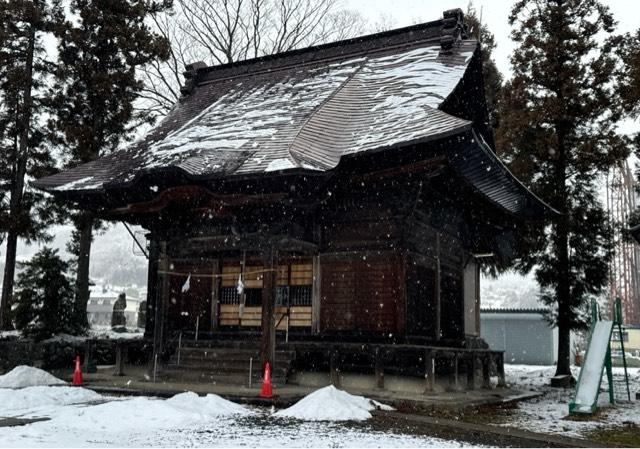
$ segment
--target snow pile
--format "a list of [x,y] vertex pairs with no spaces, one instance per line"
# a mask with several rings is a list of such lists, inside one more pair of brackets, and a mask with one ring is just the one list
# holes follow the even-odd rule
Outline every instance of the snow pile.
[[101,395],[90,390],[76,387],[61,386],[53,388],[45,386],[35,386],[33,387],[28,387],[17,390],[7,389],[0,389],[0,416],[7,417],[11,416],[34,417],[49,416],[53,415],[59,406],[78,404],[102,400],[104,399]]
[[16,367],[7,374],[0,376],[0,388],[10,388],[14,389],[35,386],[62,385],[67,383],[40,369],[24,365],[21,365]]
[[112,339],[123,340],[128,339],[132,340],[137,339],[141,339],[144,334],[144,330],[135,328],[136,329],[128,329],[124,332],[120,332],[114,331],[109,327],[108,329],[104,329],[96,328],[90,330],[88,335],[92,338],[101,339]]
[[197,422],[207,422],[214,418],[228,417],[252,414],[250,410],[212,394],[203,397],[191,392],[186,392],[165,400],[155,398],[137,397],[124,400],[107,402],[87,408],[75,409],[67,409],[60,413],[56,418],[65,425],[74,428],[88,428],[128,430],[133,431],[143,428],[156,429],[168,429],[185,427]]
[[11,330],[9,331],[0,331],[0,340],[7,339],[15,339],[20,337],[21,335],[21,331],[17,330]]
[[202,397],[193,392],[186,392],[174,396],[165,402],[178,409],[190,412],[195,411],[210,417],[218,417],[234,415],[248,415],[253,413],[250,410],[241,405],[227,400],[217,395],[212,394]]
[[392,410],[393,408],[384,404],[359,396],[352,395],[344,391],[337,389],[333,386],[327,386],[308,395],[294,405],[286,409],[275,412],[273,416],[299,419],[309,421],[346,421],[350,420],[361,421],[371,418],[370,411],[375,409]]
[[[49,416],[50,420],[33,423],[18,427],[0,427],[0,446],[5,447],[378,447],[462,447],[464,443],[422,436],[404,435],[385,430],[381,431],[316,421],[300,422],[293,426],[281,420],[275,420],[264,426],[264,416],[258,416],[256,420],[242,416],[255,413],[214,395],[199,397],[193,393],[184,393],[167,400],[143,397],[110,398],[79,388],[57,387],[30,387],[19,390],[0,390],[0,403],[10,404],[17,412],[21,402],[28,414],[17,415],[24,417]],[[356,405],[372,407],[372,402],[348,395]]]

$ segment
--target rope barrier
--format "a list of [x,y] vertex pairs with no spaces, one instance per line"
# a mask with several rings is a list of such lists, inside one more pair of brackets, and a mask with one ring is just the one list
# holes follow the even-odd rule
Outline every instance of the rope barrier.
[[[187,273],[171,271],[158,270],[158,274],[163,274],[177,276],[182,276],[186,277],[190,275],[192,277],[217,278],[222,278],[227,277],[232,278],[236,278],[241,273],[233,273],[211,274],[207,274]],[[262,269],[264,270],[246,271],[243,273],[243,277],[249,275],[270,272],[276,272],[276,269]]]

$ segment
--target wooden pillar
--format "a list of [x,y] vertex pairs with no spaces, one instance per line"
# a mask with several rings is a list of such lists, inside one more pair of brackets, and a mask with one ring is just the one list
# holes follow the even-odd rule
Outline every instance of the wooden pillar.
[[498,383],[497,385],[500,389],[506,387],[506,382],[504,366],[504,353],[498,353],[494,355],[494,357],[498,378]]
[[320,255],[313,256],[313,269],[312,292],[312,312],[311,316],[312,322],[312,333],[316,334],[320,332],[320,319],[321,297],[321,292],[320,287],[321,283],[320,272]]
[[83,372],[88,373],[97,373],[97,367],[95,359],[94,341],[88,338],[85,343],[85,352]]
[[481,303],[480,274],[480,263],[476,262],[475,266],[476,266],[475,292],[475,313],[476,335],[479,337],[481,334],[481,316],[480,311],[481,307]]
[[441,253],[440,244],[440,236],[439,231],[436,235],[436,268],[435,291],[435,337],[438,341],[441,337],[441,268],[440,251]]
[[425,393],[430,393],[434,391],[435,381],[435,360],[433,354],[431,350],[427,349],[425,352]]
[[148,273],[146,307],[146,319],[144,337],[150,339],[154,337],[155,313],[157,301],[158,285],[158,269],[159,247],[159,243],[153,235],[149,235],[149,246]]
[[477,362],[477,358],[473,352],[467,357],[467,390],[474,390],[476,387],[476,382]]
[[376,389],[384,389],[385,384],[384,373],[384,368],[383,353],[379,347],[376,347],[374,351],[374,368],[376,383]]
[[116,343],[116,361],[114,375],[117,376],[124,376],[124,366],[127,355],[127,346],[125,342],[120,341]]
[[490,353],[485,353],[482,359],[482,387],[486,389],[491,389],[490,375],[490,371],[491,361]]
[[261,330],[261,353],[262,371],[268,361],[273,373],[275,358],[275,329],[274,314],[276,295],[276,270],[277,266],[276,259],[277,255],[273,247],[263,253],[263,265],[265,270],[263,278],[262,301]]
[[156,296],[156,303],[154,311],[153,355],[152,368],[156,358],[159,364],[162,354],[165,335],[167,310],[169,290],[169,276],[167,273],[170,268],[169,259],[167,253],[167,243],[164,241],[159,243],[159,257],[158,268],[160,272],[158,277],[159,281],[158,290]]
[[453,355],[451,359],[451,366],[453,378],[453,389],[455,390],[459,390],[459,358],[458,353],[453,353]]
[[211,330],[214,331],[218,330],[219,326],[219,316],[220,306],[219,302],[220,300],[219,295],[221,279],[218,275],[221,273],[221,261],[219,257],[213,261],[212,266],[212,274],[217,277],[212,277],[211,289],[212,287],[211,298]]

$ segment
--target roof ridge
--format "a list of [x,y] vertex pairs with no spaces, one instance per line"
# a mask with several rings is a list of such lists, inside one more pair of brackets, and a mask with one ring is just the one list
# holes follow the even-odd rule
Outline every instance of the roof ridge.
[[[348,54],[343,53],[329,58],[319,58],[301,62],[293,62],[281,65],[275,68],[271,67],[267,67],[242,73],[235,73],[215,78],[208,78],[198,82],[196,87],[203,86],[217,82],[245,77],[251,77],[266,73],[271,74],[291,69],[293,67],[305,67],[320,63],[330,63],[334,61],[338,62],[350,57],[357,58],[358,56],[362,57],[362,52],[355,50]],[[405,47],[409,47],[408,43],[400,43],[398,44],[371,49],[367,52],[365,57],[371,56],[377,53],[382,53]],[[412,41],[413,46],[418,47],[418,45],[432,42],[439,45],[439,38],[433,37]],[[213,68],[228,69],[233,69],[239,66],[226,65],[224,66],[213,66]],[[471,41],[476,39],[470,38],[465,41]],[[255,60],[245,60],[249,62]]]
[[[391,37],[423,29],[430,29],[442,24],[443,19],[441,18],[436,20],[393,29],[380,32],[356,36],[352,38],[329,42],[321,44],[298,48],[285,51],[242,60],[224,64],[206,66],[198,69],[198,73],[210,73],[215,71],[238,67],[272,60],[285,59],[292,56],[311,52],[312,51],[320,51],[352,44],[361,44],[365,42],[387,37]],[[440,39],[440,33],[432,39]],[[417,39],[416,42],[420,41],[426,39]]]

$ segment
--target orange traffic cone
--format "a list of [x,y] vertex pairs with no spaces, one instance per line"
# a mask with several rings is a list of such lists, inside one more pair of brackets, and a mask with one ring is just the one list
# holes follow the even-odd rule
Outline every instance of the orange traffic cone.
[[75,360],[75,369],[73,375],[72,381],[72,385],[77,386],[81,386],[83,383],[82,371],[81,369],[80,358],[78,355]]
[[259,396],[263,398],[272,398],[273,396],[271,378],[270,366],[268,361],[265,366],[262,387],[261,391]]

